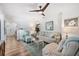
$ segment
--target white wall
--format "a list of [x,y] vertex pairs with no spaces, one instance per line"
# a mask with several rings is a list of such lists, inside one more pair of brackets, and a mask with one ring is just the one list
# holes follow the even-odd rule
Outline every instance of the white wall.
[[45,29],[42,31],[46,31],[45,28],[45,23],[49,21],[54,21],[54,30],[52,31],[47,31],[50,32],[56,32],[54,31],[59,32],[61,32],[61,25],[62,21],[61,23],[62,19],[62,13],[58,10],[59,8],[57,4],[57,6],[53,4],[50,4],[46,10],[45,11],[45,15],[46,15],[43,19],[43,23],[42,21],[43,27],[41,28]]
[[[64,31],[62,30],[64,25],[63,22],[65,19],[77,17],[79,16],[79,4],[75,3],[69,3],[71,4],[65,3],[66,4],[62,3],[64,4],[58,3],[59,4],[56,3],[54,4],[50,4],[46,10],[45,13],[46,15],[42,23],[42,24],[46,24],[45,23],[45,22],[50,21],[54,21],[54,31],[60,32]],[[41,27],[45,30],[45,26]],[[72,30],[72,29],[71,28],[71,30]],[[77,29],[77,31],[78,31],[78,30]],[[43,23],[43,22],[44,22],[44,23]]]
[[48,21],[54,21],[54,30],[52,31],[47,31],[50,32],[54,32],[54,31],[58,32],[62,32],[63,27],[63,23],[64,19],[73,18],[74,17],[78,17],[79,15],[79,4],[75,3],[76,4],[71,3],[71,4],[66,3],[68,4],[64,3],[66,4],[62,3],[64,4],[58,3],[51,3],[45,11],[46,12],[44,12],[46,16],[44,17],[43,17],[37,13],[33,13],[27,12],[32,9],[36,9],[36,4],[2,4],[4,13],[5,13],[6,19],[11,20],[12,20],[16,23],[22,27],[23,27],[29,30],[30,29],[29,26],[31,26],[31,25],[36,23],[34,22],[39,22],[37,23],[41,22],[41,29],[42,31],[46,31],[47,32],[45,29],[45,23]]
[[4,31],[4,16],[1,10],[0,11],[0,15],[1,27],[1,40],[5,40]]
[[5,19],[9,21],[11,20],[17,24],[18,24],[18,26],[25,28],[28,30],[30,29],[30,25],[33,23],[38,22],[39,23],[41,21],[39,21],[41,18],[39,14],[37,13],[28,12],[31,10],[36,9],[37,5],[38,4],[34,4],[30,3],[32,4],[26,4],[28,3],[24,4],[20,3],[22,4],[17,3],[19,4],[14,3],[16,4],[9,4],[5,3],[7,4],[2,4],[4,13],[6,18]]

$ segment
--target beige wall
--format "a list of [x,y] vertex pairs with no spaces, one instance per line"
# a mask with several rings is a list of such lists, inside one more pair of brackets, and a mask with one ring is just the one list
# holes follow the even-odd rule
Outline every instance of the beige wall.
[[72,34],[79,35],[79,16],[78,19],[78,26],[74,27],[64,27],[63,25],[62,32],[63,37],[65,37],[66,33],[68,33],[68,35]]

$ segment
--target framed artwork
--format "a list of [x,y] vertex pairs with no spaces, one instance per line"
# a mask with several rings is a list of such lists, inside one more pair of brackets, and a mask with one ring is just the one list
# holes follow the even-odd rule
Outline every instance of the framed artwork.
[[53,30],[53,25],[54,27],[53,21],[48,21],[50,22],[46,22],[45,26],[46,30]]
[[78,17],[74,18],[64,20],[64,26],[67,27],[74,27],[78,26]]

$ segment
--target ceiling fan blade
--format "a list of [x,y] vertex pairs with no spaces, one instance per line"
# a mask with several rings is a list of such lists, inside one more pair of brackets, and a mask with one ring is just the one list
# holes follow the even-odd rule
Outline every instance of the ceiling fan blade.
[[43,12],[41,15],[45,16],[45,14]]
[[49,3],[47,3],[42,9],[43,13],[47,7],[48,7]]
[[32,11],[28,11],[31,12],[40,12],[42,10],[30,10]]

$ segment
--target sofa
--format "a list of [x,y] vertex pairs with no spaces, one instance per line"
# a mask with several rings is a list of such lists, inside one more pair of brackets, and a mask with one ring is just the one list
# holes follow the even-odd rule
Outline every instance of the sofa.
[[39,40],[43,40],[44,42],[51,43],[57,41],[55,42],[59,42],[61,39],[61,34],[59,32],[55,32],[50,35],[49,33],[50,36],[46,35],[48,36],[44,35],[40,35],[38,36]]
[[42,55],[45,56],[79,56],[79,36],[77,35],[72,36],[68,37],[68,39],[63,39],[58,43],[60,44],[58,44],[54,42],[51,43],[45,46],[42,50]]

